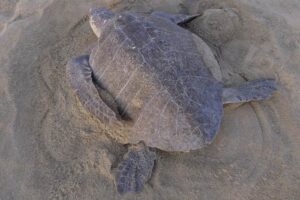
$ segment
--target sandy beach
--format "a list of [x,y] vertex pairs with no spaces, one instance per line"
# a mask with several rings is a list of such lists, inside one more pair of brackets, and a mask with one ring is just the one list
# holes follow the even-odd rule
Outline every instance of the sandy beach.
[[[117,199],[170,200],[184,199],[195,200],[295,200],[300,199],[300,1],[296,0],[154,0],[114,0],[0,0],[0,200],[80,199],[84,200],[101,199],[113,200]],[[140,193],[121,196],[117,194],[111,171],[126,152],[126,147],[118,143],[107,134],[103,124],[84,109],[70,88],[65,75],[65,66],[70,58],[84,53],[97,40],[88,23],[88,12],[90,7],[107,6],[115,11],[128,10],[147,12],[159,10],[175,13],[183,13],[209,15],[208,9],[222,10],[220,17],[216,17],[214,23],[228,34],[214,35],[209,32],[200,32],[197,28],[203,21],[199,20],[188,26],[195,34],[203,34],[203,39],[211,47],[220,66],[219,79],[227,86],[237,85],[245,81],[260,78],[273,78],[278,84],[278,90],[272,98],[266,101],[226,106],[221,127],[214,142],[206,148],[186,153],[158,151],[156,164],[152,177]],[[228,10],[232,11],[232,29],[228,26],[220,26],[227,18],[222,15],[229,16]]]

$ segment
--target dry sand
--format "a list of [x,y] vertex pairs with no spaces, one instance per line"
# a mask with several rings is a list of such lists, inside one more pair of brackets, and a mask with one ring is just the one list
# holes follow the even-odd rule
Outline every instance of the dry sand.
[[[96,0],[0,0],[0,185],[0,200],[71,199],[178,199],[229,200],[258,199],[262,200],[277,199],[295,200],[300,198],[300,24],[300,0],[294,0],[189,0],[182,2],[178,0],[126,1]],[[102,125],[82,108],[66,82],[65,73],[65,65],[70,57],[82,54],[96,39],[88,25],[86,15],[90,7],[106,5],[118,10],[127,9],[148,11],[152,9],[158,9],[173,12],[203,13],[207,8],[232,8],[237,13],[241,24],[233,37],[215,45],[210,43],[220,64],[224,83],[228,85],[235,85],[249,79],[264,77],[275,78],[279,84],[279,92],[271,99],[267,101],[226,107],[221,129],[213,144],[204,149],[187,153],[177,153],[159,152],[156,168],[150,181],[141,193],[127,195],[122,198],[116,194],[110,170],[122,156],[126,148],[116,143],[106,135]]]

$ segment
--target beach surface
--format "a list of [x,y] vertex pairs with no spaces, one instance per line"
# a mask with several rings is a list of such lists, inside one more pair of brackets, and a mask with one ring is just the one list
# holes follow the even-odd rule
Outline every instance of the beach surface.
[[[164,0],[123,1],[117,0],[0,0],[0,200],[27,200],[82,199],[87,200],[106,199],[181,200],[185,199],[194,200],[297,200],[300,196],[300,22],[300,0],[294,0]],[[88,12],[90,7],[107,6],[115,11],[128,10],[147,12],[154,10],[160,10],[174,13],[207,14],[207,9],[230,10],[234,12],[233,33],[223,27],[229,33],[228,37],[202,33],[205,40],[212,49],[220,66],[219,78],[228,86],[235,86],[245,81],[260,78],[272,78],[278,82],[278,91],[267,101],[225,106],[223,121],[217,136],[213,143],[206,148],[186,153],[158,151],[156,164],[152,177],[139,194],[117,195],[111,171],[126,152],[126,148],[109,137],[100,122],[85,111],[72,91],[65,77],[65,66],[70,58],[85,53],[90,46],[97,41],[88,23]],[[199,21],[188,27],[197,34],[197,29],[204,21]],[[228,18],[216,17],[214,23],[218,25],[220,20]]]

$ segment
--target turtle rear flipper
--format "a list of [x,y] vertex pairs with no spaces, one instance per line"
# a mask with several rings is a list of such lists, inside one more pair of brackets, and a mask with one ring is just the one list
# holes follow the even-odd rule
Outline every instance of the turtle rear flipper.
[[237,87],[228,88],[224,88],[222,96],[223,100],[223,104],[235,103],[239,103],[253,101],[257,101],[266,99],[270,98],[273,92],[277,89],[275,80],[269,79],[256,79],[258,80],[254,80],[248,81],[244,83]]
[[115,112],[103,101],[99,95],[98,91],[93,82],[92,77],[92,70],[89,64],[89,55],[84,55],[72,59],[68,63],[66,67],[66,74],[71,86],[75,91],[80,101],[85,108],[91,113],[104,122],[107,123],[117,120],[117,116]]
[[123,160],[119,163],[116,174],[115,179],[117,190],[120,194],[124,194],[128,192],[137,192],[141,191],[145,183],[150,179],[154,165],[156,157],[155,153],[142,143],[139,144],[130,146],[127,153],[124,156]]

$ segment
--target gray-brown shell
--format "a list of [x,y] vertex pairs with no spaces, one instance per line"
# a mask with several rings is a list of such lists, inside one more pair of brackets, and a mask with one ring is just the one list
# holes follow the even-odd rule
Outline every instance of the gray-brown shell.
[[113,19],[107,22],[99,39],[97,47],[93,49],[90,58],[90,64],[92,68],[94,79],[113,96],[123,112],[128,116],[133,123],[130,123],[129,131],[111,131],[111,135],[116,137],[121,143],[137,143],[142,140],[147,145],[169,151],[187,151],[200,148],[204,145],[211,142],[219,128],[223,110],[222,105],[222,84],[217,81],[206,67],[195,43],[195,37],[192,33],[165,19],[157,16],[136,14],[128,12],[124,12],[116,15]]

